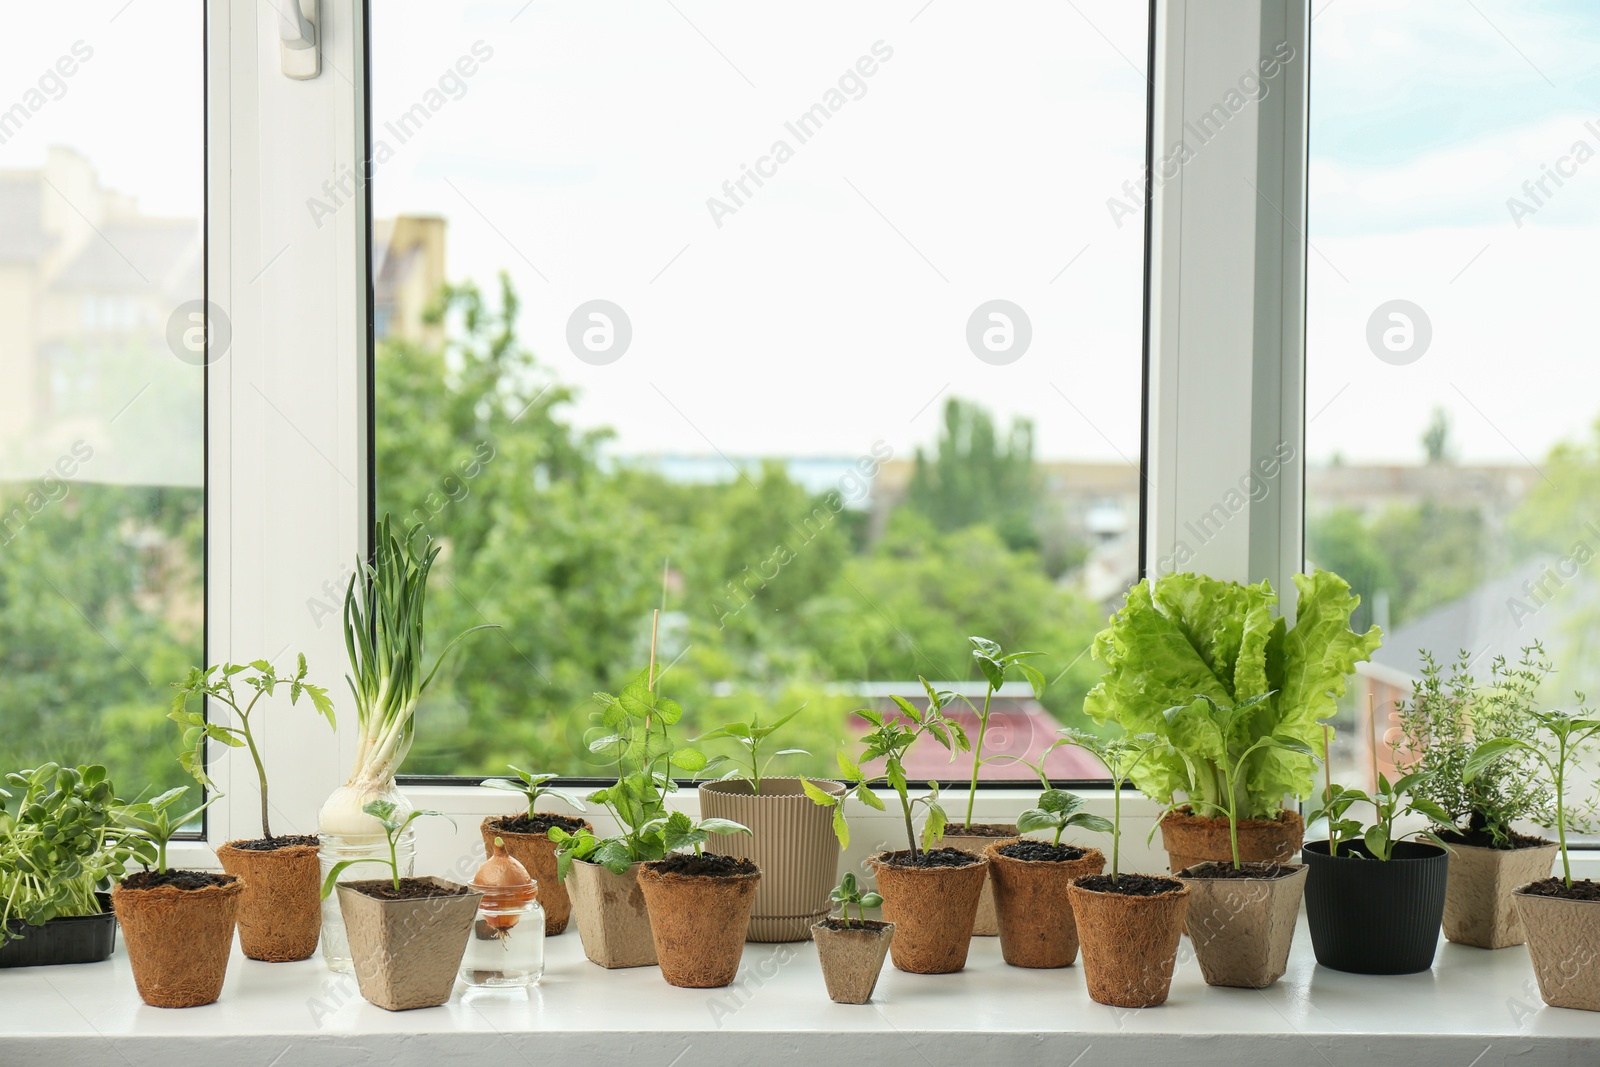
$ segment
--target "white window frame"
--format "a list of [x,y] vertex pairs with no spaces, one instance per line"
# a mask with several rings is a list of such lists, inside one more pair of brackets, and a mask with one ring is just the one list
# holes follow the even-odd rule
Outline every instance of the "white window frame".
[[[208,59],[208,297],[232,322],[233,346],[208,377],[208,662],[306,654],[318,681],[333,688],[341,717],[335,741],[314,713],[280,713],[266,720],[262,742],[272,776],[275,826],[313,833],[320,803],[346,776],[355,751],[353,714],[343,682],[346,656],[337,609],[354,559],[366,551],[371,509],[368,206],[364,184],[354,182],[336,213],[317,222],[305,203],[328,194],[323,183],[363,172],[366,0],[320,0],[322,75],[296,81],[281,73],[276,10],[253,0],[206,0]],[[1152,0],[1151,137],[1156,164],[1187,137],[1185,124],[1216,102],[1280,42],[1294,49],[1263,99],[1244,108],[1170,177],[1152,185],[1149,205],[1144,538],[1147,574],[1182,568],[1240,580],[1271,579],[1293,611],[1291,575],[1301,568],[1303,518],[1305,181],[1309,12],[1307,0]],[[456,815],[456,829],[438,819],[419,826],[419,870],[449,871],[479,853],[477,818],[513,809],[515,798],[480,787],[440,784],[405,787],[416,803]],[[205,842],[175,843],[172,859],[186,866],[215,866],[214,847],[229,839],[257,836],[258,796],[247,752],[214,749],[214,776],[226,795],[211,811]],[[1126,866],[1163,869],[1144,841],[1158,806],[1131,793],[1124,799]],[[1229,491],[1284,444],[1293,454],[1276,465],[1274,492],[1233,510]],[[985,789],[977,800],[982,819],[1007,822],[1033,797],[1028,789]],[[862,807],[850,861],[898,831]],[[1185,525],[1220,503],[1230,515],[1202,545]],[[1109,790],[1088,790],[1092,809],[1110,814]],[[693,792],[674,802],[693,809]]]

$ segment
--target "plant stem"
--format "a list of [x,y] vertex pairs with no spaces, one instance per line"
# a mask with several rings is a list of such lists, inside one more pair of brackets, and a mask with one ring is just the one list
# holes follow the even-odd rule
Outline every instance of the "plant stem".
[[910,856],[914,865],[918,858],[916,838],[913,825],[912,805],[902,793],[901,800],[908,837]]
[[390,856],[391,873],[394,891],[399,894],[400,888],[400,877],[398,872],[397,841],[400,831],[387,832]]
[[981,715],[977,742],[974,748],[973,764],[965,822],[965,826],[970,834],[974,814],[975,796],[982,760],[983,746],[989,720],[991,700],[995,690],[991,685],[986,691]]
[[1566,737],[1561,735],[1558,739],[1558,761],[1555,768],[1554,779],[1556,794],[1557,828],[1560,853],[1562,861],[1565,887],[1570,890],[1572,886],[1572,879],[1565,832],[1564,791],[1564,768],[1567,760]]
[[1120,796],[1122,783],[1122,779],[1113,779],[1114,813],[1112,842],[1111,875],[1113,884],[1117,884],[1119,877],[1120,821]]

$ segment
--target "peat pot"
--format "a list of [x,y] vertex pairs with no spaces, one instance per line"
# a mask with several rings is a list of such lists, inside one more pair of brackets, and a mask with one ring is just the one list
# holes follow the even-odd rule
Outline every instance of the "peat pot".
[[[1110,1006],[1136,1008],[1159,1006],[1167,1001],[1180,938],[1193,890],[1182,882],[1166,877],[1122,874],[1120,892],[1107,874],[1077,879],[1068,890],[1081,944],[1086,987],[1092,1000]],[[1137,886],[1149,892],[1129,892]]]
[[[1160,825],[1163,845],[1169,856],[1169,871],[1178,872],[1202,862],[1232,862],[1233,853],[1228,820],[1224,817],[1195,816],[1186,805],[1172,811],[1162,818]],[[1284,808],[1274,819],[1239,819],[1237,829],[1240,861],[1246,863],[1259,862],[1292,863],[1297,860],[1304,836],[1304,820],[1298,812]]]
[[1231,861],[1226,863],[1207,862],[1181,871],[1179,876],[1192,892],[1185,925],[1206,982],[1215,987],[1265,988],[1284,975],[1309,869],[1305,865],[1244,864],[1248,877],[1233,877]]
[[1558,852],[1558,844],[1532,839],[1539,843],[1513,849],[1499,849],[1470,845],[1448,840],[1448,874],[1443,925],[1447,940],[1490,950],[1523,944],[1527,938],[1512,894],[1518,887],[1549,877]]
[[136,986],[143,1002],[155,1007],[182,1008],[214,1003],[220,995],[232,946],[236,919],[244,884],[236,875],[178,871],[138,872],[113,887],[111,898],[116,917],[121,927]]
[[[284,962],[307,959],[315,953],[319,939],[321,919],[319,848],[316,836],[287,836],[274,839],[228,842],[217,849],[218,858],[225,872],[239,876],[245,886],[240,900],[237,925],[241,949],[250,960]],[[271,844],[272,848],[251,847]]]
[[870,1001],[895,933],[895,924],[870,920],[853,920],[847,924],[837,918],[818,922],[813,928],[813,939],[816,943],[824,979],[830,999],[837,1003],[862,1004]]
[[651,932],[663,977],[674,986],[690,988],[714,988],[729,985],[736,977],[762,872],[752,861],[717,854],[699,855],[681,853],[640,865],[637,876],[649,913]]
[[867,860],[876,878],[878,893],[883,897],[882,916],[897,928],[889,953],[896,969],[925,975],[957,972],[965,967],[978,901],[987,876],[988,858],[947,847],[921,853],[930,865],[909,866],[909,852],[880,852]]
[[364,999],[391,1012],[444,1004],[450,998],[482,894],[467,887],[435,877],[402,878],[402,891],[418,894],[386,899],[393,886],[390,879],[362,880],[338,883],[337,890],[359,990]]
[[1063,846],[1057,848],[1044,841],[1016,840],[989,844],[985,853],[990,862],[989,884],[993,887],[1002,956],[1007,965],[1029,968],[1058,968],[1073,965],[1079,950],[1079,938],[1067,890],[1078,877],[1101,873],[1105,860],[1100,850]]
[[572,914],[586,957],[592,962],[606,968],[622,968],[657,965],[657,955],[645,899],[638,880],[639,863],[632,864],[623,874],[615,874],[600,864],[575,859],[569,869],[567,884],[573,906]]
[[[953,848],[983,856],[989,845],[1014,839],[1020,835],[1015,824],[980,824],[971,825],[955,824],[948,826],[940,841],[940,846]],[[980,895],[973,931],[973,936],[998,936],[1000,931],[993,886],[994,871],[992,865]]]

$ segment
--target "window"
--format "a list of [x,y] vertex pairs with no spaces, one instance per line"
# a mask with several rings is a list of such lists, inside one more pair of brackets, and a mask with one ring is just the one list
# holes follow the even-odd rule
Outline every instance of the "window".
[[199,5],[125,4],[118,1],[32,7],[23,30],[0,37],[0,282],[0,555],[0,745],[7,771],[53,761],[105,763],[124,795],[147,795],[187,781],[172,756],[176,738],[166,718],[171,682],[204,654],[204,347],[195,331],[204,329],[203,13]]
[[1498,655],[1515,664],[1523,647],[1541,640],[1559,670],[1541,696],[1555,704],[1570,703],[1574,689],[1600,693],[1594,642],[1600,608],[1593,571],[1600,544],[1600,451],[1587,322],[1600,185],[1600,129],[1577,87],[1600,75],[1600,11],[1574,4],[1396,4],[1344,0],[1324,8],[1315,20],[1309,197],[1306,551],[1310,562],[1345,575],[1362,595],[1364,620],[1381,624],[1387,636],[1348,714],[1364,726],[1368,695],[1379,719],[1362,737],[1382,735],[1393,699],[1409,694],[1425,648],[1447,664],[1464,650],[1482,679]]
[[[1142,320],[1148,12],[1138,4],[945,3],[897,12],[836,2],[793,9],[676,4],[597,9],[487,2],[458,13],[408,0],[374,7],[370,32],[376,509],[419,522],[446,546],[429,610],[432,633],[497,621],[426,702],[407,771],[428,774],[501,774],[508,757],[571,775],[601,775],[584,745],[596,690],[614,690],[647,664],[653,609],[664,608],[655,642],[666,689],[691,710],[690,735],[733,716],[775,717],[804,706],[786,740],[813,752],[780,765],[789,773],[834,773],[832,751],[861,702],[917,692],[917,675],[981,694],[966,638],[974,632],[1049,654],[1044,703],[1009,689],[991,751],[1037,755],[1062,723],[1076,723],[1097,670],[1087,646],[1139,568]],[[1064,749],[1049,764],[1058,777],[1100,777],[1093,761]],[[1020,762],[996,761],[992,776],[1030,778]],[[959,776],[936,758],[924,776]]]

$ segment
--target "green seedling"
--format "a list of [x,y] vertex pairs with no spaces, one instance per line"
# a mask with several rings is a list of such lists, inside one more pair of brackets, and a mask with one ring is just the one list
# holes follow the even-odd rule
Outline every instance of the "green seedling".
[[[1414,773],[1402,776],[1391,783],[1382,773],[1377,776],[1377,790],[1370,796],[1363,791],[1331,783],[1325,787],[1323,805],[1311,814],[1311,821],[1326,817],[1328,824],[1329,856],[1337,856],[1341,845],[1360,838],[1374,859],[1386,861],[1392,857],[1394,845],[1406,835],[1396,836],[1394,826],[1399,818],[1412,813],[1422,814],[1436,824],[1449,823],[1448,815],[1433,801],[1411,795],[1410,791],[1420,776]],[[1375,814],[1370,826],[1350,816],[1350,809],[1357,804],[1372,804]],[[1422,831],[1418,835],[1436,844],[1444,845],[1432,831]]]
[[1007,673],[1014,669],[1028,681],[1036,699],[1042,699],[1046,684],[1045,676],[1037,669],[1023,661],[1041,653],[1027,651],[1005,654],[998,643],[986,638],[974,636],[968,640],[974,646],[972,655],[988,683],[979,717],[978,737],[972,748],[973,759],[965,820],[966,827],[972,826],[977,786],[981,769],[986,760],[982,751],[990,720],[992,698],[1002,688]]
[[[170,810],[189,789],[186,785],[164,792],[150,801],[128,805],[119,814],[119,819],[126,825],[145,835],[153,845],[157,873],[167,872],[167,849],[171,839],[182,827],[198,817],[214,803],[222,798],[222,794],[214,793],[205,802],[190,810],[174,814]],[[149,859],[141,856],[141,861],[148,867]]]
[[843,876],[839,884],[830,891],[829,899],[840,906],[840,919],[848,927],[854,924],[849,915],[850,907],[855,907],[858,919],[854,923],[865,924],[865,910],[880,907],[884,901],[877,892],[863,892],[858,884],[856,876],[853,872],[847,872]]
[[733,739],[740,746],[742,758],[733,760],[723,756],[713,757],[704,769],[708,772],[730,762],[736,764],[722,778],[744,778],[750,782],[754,792],[759,793],[761,779],[773,760],[786,756],[811,754],[806,750],[797,748],[783,749],[768,755],[764,763],[761,758],[761,747],[772,735],[794,718],[804,709],[804,705],[775,722],[764,725],[760,723],[758,714],[752,714],[750,722],[735,721],[721,726],[694,739],[697,744],[708,740]]
[[481,784],[485,787],[504,791],[520,793],[526,800],[528,817],[532,817],[541,798],[548,796],[561,801],[578,812],[586,811],[582,801],[574,795],[563,790],[549,787],[544,784],[560,777],[554,773],[536,773],[523,770],[513,765],[508,765],[518,780],[495,778],[484,779]]
[[1072,826],[1099,833],[1114,833],[1116,828],[1113,823],[1105,818],[1081,810],[1085,802],[1081,797],[1065,790],[1050,788],[1042,793],[1036,807],[1026,810],[1019,815],[1016,824],[1018,830],[1023,833],[1048,830],[1053,832],[1052,844],[1059,846],[1064,831]]
[[403,818],[396,818],[397,807],[393,802],[385,800],[374,800],[363,806],[363,812],[379,821],[386,836],[389,852],[389,858],[374,857],[360,858],[341,861],[335,864],[326,877],[321,888],[321,896],[324,900],[331,894],[342,873],[353,865],[364,863],[380,864],[388,867],[394,891],[398,893],[401,888],[401,879],[398,857],[398,842],[405,829],[418,818],[429,816],[448,818],[444,813],[432,810],[413,810]]

